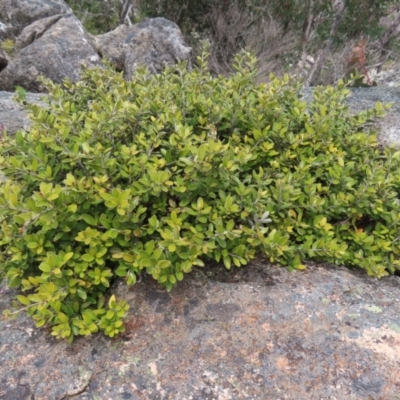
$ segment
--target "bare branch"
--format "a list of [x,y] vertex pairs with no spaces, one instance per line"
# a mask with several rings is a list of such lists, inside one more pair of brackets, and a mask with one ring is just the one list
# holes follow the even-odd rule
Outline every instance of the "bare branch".
[[119,24],[122,25],[126,19],[127,21],[128,19],[128,24],[131,25],[132,24],[130,20],[129,15],[132,11],[133,5],[133,0],[121,0],[122,3],[121,8],[119,14]]
[[395,20],[394,21],[377,41],[379,44],[381,50],[380,63],[382,60],[382,64],[387,59],[389,55],[387,49],[391,41],[398,33],[398,29],[400,25],[400,5],[392,12],[397,12],[398,14]]
[[306,64],[308,55],[307,52],[307,46],[313,35],[315,31],[315,27],[313,31],[312,28],[315,16],[313,14],[314,0],[308,0],[308,10],[306,18],[304,22],[303,28],[302,43],[302,54],[301,59],[298,70],[299,75],[303,71]]
[[242,48],[252,51],[258,59],[258,72],[257,77],[259,81],[267,81],[270,73],[281,74],[284,70],[284,61],[283,54],[293,52],[297,44],[296,37],[291,31],[284,37],[283,29],[278,21],[274,20],[272,16],[266,12],[254,12],[241,8],[237,1],[232,3],[227,7],[223,8],[217,3],[212,7],[208,16],[212,30],[211,45],[209,64],[211,71],[218,74],[228,74],[233,71],[231,64],[234,55]]
[[336,35],[337,31],[342,19],[345,6],[345,2],[346,1],[342,0],[338,7],[328,40],[327,41],[325,47],[318,56],[316,61],[307,78],[305,82],[305,86],[309,86],[312,80],[317,81],[320,75],[323,64],[330,51],[333,41],[333,40]]

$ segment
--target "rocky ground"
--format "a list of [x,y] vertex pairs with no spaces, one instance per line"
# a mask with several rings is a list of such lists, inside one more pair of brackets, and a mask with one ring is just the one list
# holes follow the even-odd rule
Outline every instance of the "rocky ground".
[[[160,289],[152,280],[145,280],[130,288],[120,281],[113,290],[119,298],[126,298],[131,306],[125,334],[115,339],[109,339],[100,334],[78,339],[71,345],[53,339],[45,329],[37,330],[30,319],[22,315],[15,320],[0,320],[0,399],[43,400],[79,399],[218,400],[262,399],[323,400],[396,400],[400,399],[400,277],[392,276],[379,281],[360,272],[326,265],[309,265],[307,270],[293,272],[270,265],[260,258],[249,266],[229,272],[221,267],[212,266],[196,271],[169,294]],[[12,292],[3,285],[0,290],[0,309],[8,307]]]

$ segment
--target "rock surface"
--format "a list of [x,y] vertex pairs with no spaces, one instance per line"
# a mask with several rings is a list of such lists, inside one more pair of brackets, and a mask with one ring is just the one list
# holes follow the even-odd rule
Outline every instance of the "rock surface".
[[[17,33],[17,29],[15,28],[10,24],[5,23],[0,20],[0,42],[3,42],[4,40],[11,39],[11,40],[15,39],[16,33]],[[1,8],[1,4],[0,6]]]
[[103,58],[107,59],[112,62],[115,66],[117,71],[123,71],[124,67],[125,57],[125,48],[122,46],[130,29],[127,25],[120,25],[114,30],[104,34],[100,35],[94,36],[94,44],[97,51],[99,55]]
[[40,74],[60,84],[66,77],[73,81],[78,81],[82,66],[99,66],[100,58],[90,43],[90,38],[85,32],[81,23],[73,14],[53,16],[39,20],[26,27],[22,32],[17,42],[17,55],[0,74],[0,87],[4,90],[13,91],[16,86],[20,86],[31,92],[41,92],[45,91],[43,84],[37,80]]
[[[9,134],[14,134],[17,130],[22,129],[26,129],[30,126],[30,121],[26,112],[25,111],[23,106],[16,102],[13,98],[16,94],[11,92],[0,91],[0,129],[2,130],[5,128]],[[27,93],[26,101],[30,103],[40,104],[45,105],[40,99],[45,95],[41,94],[31,93]]]
[[163,18],[155,18],[140,22],[140,23],[130,26],[121,25],[114,30],[103,35],[99,35],[95,37],[95,45],[97,50],[101,56],[110,60],[115,64],[117,70],[124,71],[126,79],[131,79],[133,73],[139,65],[146,65],[152,73],[158,73],[162,71],[166,65],[171,65],[181,60],[190,60],[191,48],[185,45],[182,33],[176,24]]
[[[100,334],[78,339],[71,345],[55,340],[44,330],[38,330],[28,318],[21,315],[17,319],[0,321],[0,399],[26,399],[45,400],[78,399],[219,400],[288,399],[297,400],[344,399],[363,400],[397,400],[400,392],[400,277],[392,276],[379,281],[360,272],[328,266],[309,265],[307,270],[290,272],[286,269],[274,267],[260,259],[248,266],[228,272],[222,267],[211,267],[195,271],[168,295],[150,278],[129,288],[121,281],[113,289],[118,299],[125,298],[131,306],[125,333],[115,339],[107,339]],[[8,307],[12,292],[3,285],[0,290],[0,309]]]
[[125,45],[127,48],[125,56],[124,71],[126,79],[131,79],[134,72],[139,65],[145,65],[149,68],[150,72],[157,73],[162,71],[166,65],[171,65],[176,63],[181,60],[190,60],[191,48],[185,46],[182,34],[178,26],[174,23],[163,18],[157,18],[144,21],[134,26],[132,30],[128,32],[127,38],[125,40]]
[[9,28],[7,29],[12,31],[13,35],[17,35],[28,25],[35,21],[55,15],[60,14],[71,14],[72,11],[68,5],[62,0],[1,0],[0,5],[0,21]]
[[95,37],[86,32],[81,23],[72,13],[72,11],[63,0],[3,0],[0,4],[0,40],[10,38],[15,40],[14,54],[12,60],[8,60],[4,54],[0,53],[0,90],[13,91],[17,85],[31,92],[42,92],[46,89],[37,79],[40,74],[57,83],[62,83],[65,78],[75,81],[79,80],[82,64],[89,68],[100,64],[100,57],[111,59],[118,71],[124,71],[126,79],[131,79],[134,71],[140,65],[146,65],[152,73],[160,72],[166,66],[181,60],[190,60],[191,48],[185,45],[182,33],[176,24],[163,18],[150,19],[131,26],[121,25],[111,32]]

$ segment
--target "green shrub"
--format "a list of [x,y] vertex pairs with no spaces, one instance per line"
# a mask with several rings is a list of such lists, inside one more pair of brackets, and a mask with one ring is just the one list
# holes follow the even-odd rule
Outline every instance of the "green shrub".
[[19,287],[27,293],[16,297],[38,326],[50,325],[54,336],[68,339],[100,330],[111,336],[123,331],[123,319],[129,307],[112,296],[106,308],[106,292],[116,277],[124,277],[128,284],[134,284],[139,273],[146,272],[169,290],[196,266],[202,267],[207,260],[222,261],[226,268],[243,266],[261,251],[273,262],[297,269],[304,269],[303,261],[308,259],[364,268],[369,275],[380,277],[399,270],[400,207],[398,197],[400,182],[400,152],[392,148],[380,149],[375,135],[364,133],[362,126],[373,117],[383,114],[383,105],[377,104],[375,109],[351,117],[343,99],[349,94],[342,83],[337,87],[317,88],[309,109],[301,98],[301,86],[286,76],[281,79],[272,76],[269,84],[256,84],[255,59],[244,53],[236,58],[237,73],[229,77],[212,77],[207,71],[205,55],[199,59],[198,67],[188,72],[184,64],[166,70],[162,75],[151,75],[143,68],[130,83],[111,69],[85,70],[81,81],[75,84],[68,82],[62,87],[46,81],[50,96],[48,106],[30,105],[32,127],[11,137],[4,136],[0,152],[0,167],[9,180],[0,186],[0,272],[11,287]]

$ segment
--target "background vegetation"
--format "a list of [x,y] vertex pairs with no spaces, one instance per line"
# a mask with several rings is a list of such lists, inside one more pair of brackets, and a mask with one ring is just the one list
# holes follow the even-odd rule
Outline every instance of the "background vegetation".
[[250,50],[259,59],[258,70],[259,79],[267,80],[270,72],[281,74],[286,71],[295,72],[303,76],[308,84],[333,83],[355,69],[364,69],[363,62],[360,58],[360,49],[365,56],[366,70],[377,69],[378,71],[384,66],[391,66],[399,61],[399,46],[400,6],[398,1],[388,0],[177,0],[66,0],[89,31],[96,34],[111,30],[121,23],[134,23],[148,17],[165,17],[177,23],[183,32],[187,42],[194,48],[193,57],[197,56],[200,39],[207,39],[210,43],[210,68],[215,73],[232,73],[232,61],[235,54],[242,49]]

